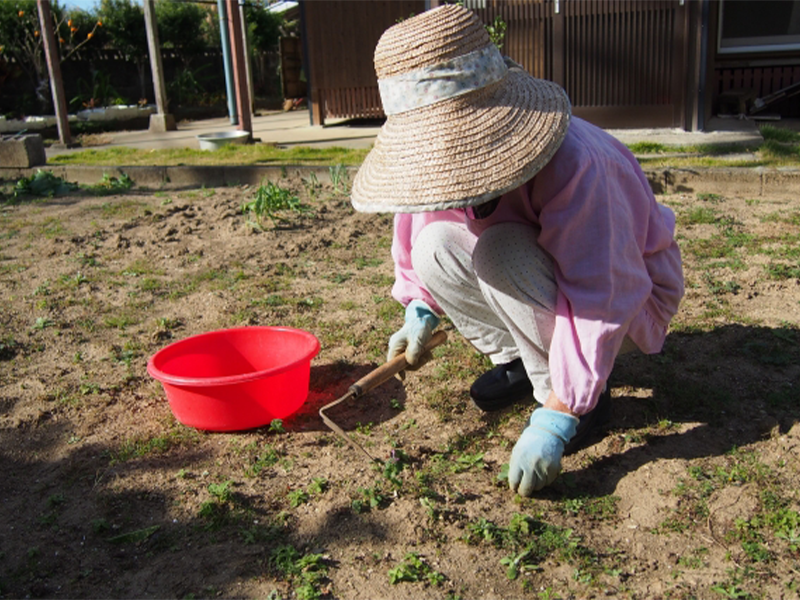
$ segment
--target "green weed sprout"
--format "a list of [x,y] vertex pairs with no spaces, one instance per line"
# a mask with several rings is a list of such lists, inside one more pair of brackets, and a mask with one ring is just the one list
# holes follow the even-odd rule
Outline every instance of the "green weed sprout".
[[89,187],[89,190],[96,195],[101,196],[125,192],[129,190],[133,187],[134,183],[132,179],[126,174],[122,173],[119,178],[110,176],[105,172],[99,183]]
[[274,225],[280,222],[284,223],[290,220],[278,214],[284,211],[289,211],[295,213],[302,213],[307,212],[309,208],[301,204],[299,198],[286,188],[282,188],[270,181],[258,187],[254,199],[242,205],[242,213],[249,213],[254,216],[255,220],[248,223],[263,230],[265,220],[270,219]]
[[293,546],[287,544],[277,547],[271,554],[269,563],[273,570],[292,584],[296,596],[301,600],[315,600],[323,596],[322,585],[327,578],[328,567],[325,563],[322,554],[303,554]]
[[337,165],[329,167],[329,173],[334,190],[335,193],[347,193],[347,182],[349,178],[348,174],[347,167],[341,164],[337,164]]

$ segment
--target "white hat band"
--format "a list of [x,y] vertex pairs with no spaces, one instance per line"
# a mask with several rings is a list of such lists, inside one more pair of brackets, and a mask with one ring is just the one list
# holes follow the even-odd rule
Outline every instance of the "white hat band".
[[429,105],[485,87],[502,79],[508,71],[505,61],[496,46],[492,44],[483,48],[441,63],[387,78],[378,81],[384,112],[387,116],[398,114]]

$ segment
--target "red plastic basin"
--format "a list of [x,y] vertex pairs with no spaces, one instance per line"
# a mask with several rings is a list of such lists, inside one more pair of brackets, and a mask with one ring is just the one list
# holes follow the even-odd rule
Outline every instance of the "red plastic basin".
[[147,372],[162,384],[171,409],[177,420],[185,425],[204,430],[219,431],[245,430],[266,425],[274,419],[286,418],[298,410],[308,397],[311,359],[319,353],[320,343],[314,335],[302,330],[283,327],[244,327],[199,334],[171,344],[154,354],[148,362]]

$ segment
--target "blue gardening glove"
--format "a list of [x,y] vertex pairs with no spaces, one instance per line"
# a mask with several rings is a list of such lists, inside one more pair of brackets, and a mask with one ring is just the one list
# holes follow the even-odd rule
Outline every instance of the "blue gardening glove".
[[522,496],[528,496],[553,482],[561,471],[561,460],[565,446],[575,434],[579,419],[569,414],[545,408],[538,408],[533,411],[528,425],[513,448],[509,465],[508,478],[510,488]]
[[403,327],[390,337],[387,360],[391,360],[398,355],[405,353],[406,360],[411,367],[417,365],[424,351],[424,347],[431,339],[433,331],[440,321],[431,308],[424,302],[420,300],[413,300],[408,304],[405,314],[405,323]]

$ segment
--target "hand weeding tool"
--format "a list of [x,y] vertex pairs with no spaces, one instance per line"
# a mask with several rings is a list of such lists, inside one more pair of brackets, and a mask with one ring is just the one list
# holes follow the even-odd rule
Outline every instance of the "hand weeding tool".
[[[369,373],[352,385],[344,396],[324,406],[319,410],[319,414],[323,421],[329,428],[354,447],[360,450],[374,462],[383,463],[380,459],[373,458],[366,449],[352,439],[335,423],[326,415],[325,411],[349,399],[357,399],[407,368],[408,364],[404,354],[400,354]],[[426,353],[446,341],[448,335],[443,331],[437,331],[425,347]]]

